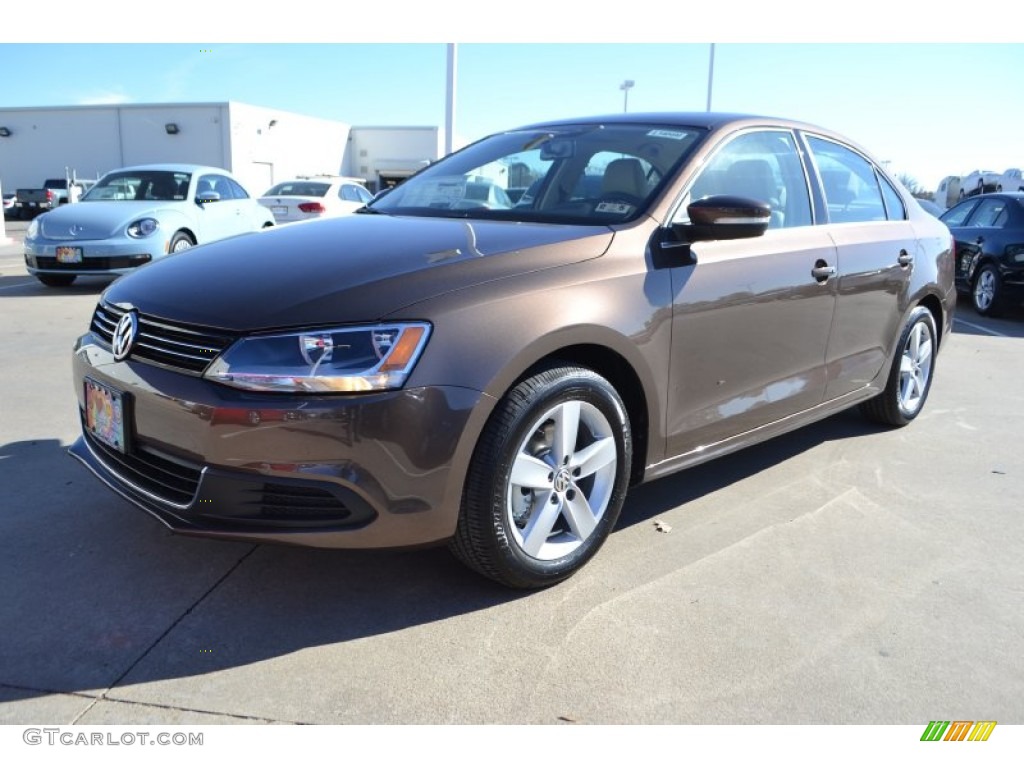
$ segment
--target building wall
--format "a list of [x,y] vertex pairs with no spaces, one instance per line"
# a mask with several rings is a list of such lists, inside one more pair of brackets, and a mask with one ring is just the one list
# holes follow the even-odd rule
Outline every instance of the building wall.
[[439,127],[391,127],[357,126],[352,129],[348,152],[342,170],[342,174],[364,179],[373,191],[377,191],[383,181],[407,177],[441,157],[443,153],[441,133]]
[[260,195],[275,183],[299,175],[340,174],[350,132],[348,124],[231,101],[229,135],[231,169],[254,195]]
[[[0,126],[8,127],[12,136],[0,138],[0,181],[4,188],[39,187],[46,178],[64,176],[66,167],[75,170],[79,178],[97,178],[109,170],[137,164],[172,162],[206,164],[231,170],[255,197],[263,193],[274,181],[301,174],[339,173],[349,138],[349,125],[283,111],[232,102],[228,103],[132,105],[0,109]],[[179,132],[169,135],[165,126],[175,123]]]

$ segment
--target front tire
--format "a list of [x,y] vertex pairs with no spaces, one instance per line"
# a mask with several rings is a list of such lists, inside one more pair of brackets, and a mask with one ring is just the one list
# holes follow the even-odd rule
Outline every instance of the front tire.
[[48,287],[66,287],[71,285],[76,279],[76,275],[48,274],[37,274],[36,277],[42,284]]
[[972,303],[975,310],[979,315],[993,317],[1001,315],[1004,309],[1004,303],[1001,279],[998,271],[992,264],[986,264],[980,269],[975,277],[971,293]]
[[169,253],[178,253],[194,246],[195,244],[191,237],[183,232],[177,232],[172,238],[169,248]]
[[500,402],[481,435],[468,472],[457,529],[449,548],[466,566],[509,587],[534,589],[554,585],[575,573],[598,551],[617,521],[629,481],[633,446],[629,421],[623,402],[611,384],[592,370],[559,364],[520,381]]
[[929,393],[933,376],[938,337],[934,318],[927,308],[918,305],[911,314],[899,339],[896,356],[884,391],[861,405],[862,414],[871,421],[892,426],[903,426],[916,418],[923,408]]

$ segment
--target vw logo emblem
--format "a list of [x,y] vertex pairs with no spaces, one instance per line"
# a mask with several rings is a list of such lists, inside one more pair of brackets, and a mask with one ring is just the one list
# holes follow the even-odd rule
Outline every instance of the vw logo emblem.
[[115,327],[112,339],[112,348],[115,361],[121,361],[128,357],[134,345],[138,329],[137,315],[133,310],[124,314]]

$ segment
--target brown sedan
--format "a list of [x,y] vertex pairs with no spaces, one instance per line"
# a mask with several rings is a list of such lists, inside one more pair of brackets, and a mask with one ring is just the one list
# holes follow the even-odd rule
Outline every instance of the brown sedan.
[[[940,343],[950,332],[955,297],[950,233],[856,144],[816,126],[774,119],[700,113],[614,116],[546,123],[490,136],[425,169],[351,217],[300,224],[201,246],[120,279],[106,290],[74,352],[74,374],[84,433],[70,451],[110,487],[181,534],[341,548],[397,547],[447,542],[457,557],[482,574],[514,587],[540,587],[565,579],[592,557],[614,526],[628,487],[751,445],[859,404],[868,418],[898,427],[916,418],[928,395]],[[514,205],[503,190],[526,190]]]

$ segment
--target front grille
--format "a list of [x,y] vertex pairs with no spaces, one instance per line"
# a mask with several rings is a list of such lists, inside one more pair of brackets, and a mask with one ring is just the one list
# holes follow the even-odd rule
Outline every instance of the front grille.
[[78,263],[61,263],[54,257],[28,256],[28,266],[40,269],[53,270],[67,270],[71,271],[125,269],[140,266],[151,261],[151,256],[147,254],[104,257],[89,257]]
[[[138,318],[138,336],[129,358],[189,372],[199,374],[233,342],[233,337],[216,330],[192,325],[174,324],[139,313]],[[114,329],[125,311],[110,304],[100,303],[94,313],[90,329],[110,345]]]
[[90,447],[107,465],[116,474],[133,485],[162,500],[181,506],[189,504],[196,494],[202,471],[201,467],[178,457],[172,456],[137,442],[127,454],[116,451],[97,440],[86,429],[83,433]]

